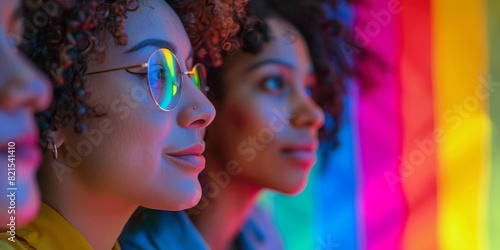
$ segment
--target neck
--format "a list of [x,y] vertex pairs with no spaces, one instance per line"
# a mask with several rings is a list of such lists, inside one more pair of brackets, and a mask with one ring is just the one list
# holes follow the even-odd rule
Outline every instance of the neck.
[[[243,226],[246,222],[257,201],[261,188],[255,186],[255,185],[235,176],[231,176],[228,185],[218,186],[219,193],[213,198],[208,198],[209,193],[203,195],[199,204],[194,208],[188,211],[191,219],[211,249],[218,250],[229,249]],[[207,165],[207,173],[211,172],[216,173],[221,170],[215,170]],[[218,230],[214,230],[214,225],[217,225]],[[214,179],[210,181],[215,183]]]
[[43,166],[40,172],[40,182],[42,197],[42,201],[53,208],[69,222],[87,241],[91,245],[93,249],[100,250],[107,250],[112,249],[129,218],[137,207],[127,203],[110,195],[102,193],[90,188],[77,177],[76,170],[65,175],[63,180],[60,183],[54,176],[52,169],[50,166]]

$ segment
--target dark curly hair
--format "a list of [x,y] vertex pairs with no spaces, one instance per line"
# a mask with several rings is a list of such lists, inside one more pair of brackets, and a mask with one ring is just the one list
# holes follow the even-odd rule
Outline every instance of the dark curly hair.
[[[345,77],[350,75],[354,72],[342,52],[340,43],[350,41],[350,34],[339,19],[332,17],[328,11],[337,11],[338,2],[334,0],[290,0],[286,1],[278,0],[251,0],[248,5],[248,14],[258,18],[247,17],[247,23],[255,23],[254,28],[241,30],[238,34],[242,43],[241,50],[245,52],[255,54],[260,52],[263,44],[271,39],[268,26],[262,20],[269,17],[278,16],[291,23],[300,33],[306,41],[317,78],[317,83],[313,92],[313,98],[326,112],[327,116],[333,120],[333,127],[324,127],[320,132],[321,138],[325,141],[332,142],[327,144],[332,148],[338,145],[337,135],[340,125],[342,112],[344,107],[343,100],[345,89]],[[219,68],[209,68],[208,81],[210,89],[209,97],[214,101],[222,101],[224,97],[224,86],[223,82],[224,66]]]
[[[98,60],[104,58],[106,45],[102,38],[108,33],[112,35],[116,45],[123,46],[129,42],[124,27],[128,12],[136,10],[142,0],[27,0],[23,3],[26,27],[32,27],[29,33],[25,31],[23,49],[29,58],[43,71],[48,75],[53,84],[54,98],[49,109],[36,115],[39,126],[41,142],[43,147],[47,147],[50,139],[46,133],[51,130],[55,131],[58,127],[72,126],[75,132],[79,133],[87,129],[83,119],[102,115],[87,103],[90,93],[86,89],[86,80],[87,64],[89,60]],[[187,30],[195,51],[195,60],[204,62],[209,66],[216,67],[222,63],[222,51],[229,53],[239,48],[239,43],[233,38],[239,31],[239,24],[244,24],[246,0],[165,0],[179,16]],[[47,22],[43,25],[26,25],[29,21],[37,22],[39,17],[45,17]],[[213,38],[207,41],[199,38],[208,36]]]
[[179,15],[194,48],[196,52],[194,61],[203,63],[205,66],[218,67],[222,65],[223,54],[232,54],[239,50],[241,46],[240,36],[237,35],[242,31],[251,30],[255,22],[254,19],[248,18],[246,7],[249,0],[193,0],[189,1],[181,0],[166,0]]

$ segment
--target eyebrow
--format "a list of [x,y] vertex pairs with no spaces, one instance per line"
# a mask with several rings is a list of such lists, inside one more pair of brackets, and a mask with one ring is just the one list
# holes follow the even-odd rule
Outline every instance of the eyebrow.
[[[294,69],[294,66],[290,64],[285,62],[278,59],[267,59],[262,61],[261,61],[254,64],[245,69],[245,71],[243,72],[247,73],[255,69],[267,64],[277,64],[282,65],[292,70]],[[308,74],[311,75],[315,75],[316,73],[314,69],[314,67],[312,67],[312,68],[308,70]]]
[[245,71],[247,73],[251,71],[264,65],[271,64],[278,64],[284,66],[293,70],[294,68],[294,66],[286,62],[282,61],[278,59],[267,59],[256,63],[246,68]]
[[177,52],[177,48],[172,42],[160,39],[147,39],[140,42],[132,47],[126,51],[124,52],[127,53],[131,53],[142,49],[149,46],[155,47],[159,49],[164,48],[168,49],[169,50],[174,54],[178,53]]

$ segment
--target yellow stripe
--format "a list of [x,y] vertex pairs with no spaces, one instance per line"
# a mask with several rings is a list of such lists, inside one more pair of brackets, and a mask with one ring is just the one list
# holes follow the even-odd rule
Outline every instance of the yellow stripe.
[[441,249],[487,249],[486,232],[486,207],[485,209],[487,175],[489,171],[489,146],[490,126],[487,107],[487,98],[483,95],[486,89],[477,78],[487,79],[487,49],[486,40],[485,5],[484,0],[467,1],[435,0],[433,4],[433,65],[436,101],[436,127],[444,130],[445,136],[442,142],[438,144],[438,199],[438,240]]

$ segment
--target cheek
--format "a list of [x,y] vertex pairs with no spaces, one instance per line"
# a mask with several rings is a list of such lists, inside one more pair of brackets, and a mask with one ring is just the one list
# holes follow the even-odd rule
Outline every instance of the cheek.
[[[82,134],[74,134],[71,142],[66,145],[66,150],[71,147],[71,152],[67,152],[73,156],[66,155],[67,163],[71,168],[77,171],[87,184],[124,195],[122,190],[129,190],[132,185],[136,185],[136,181],[142,179],[146,180],[156,175],[160,171],[162,162],[162,150],[165,145],[167,131],[171,128],[169,124],[163,123],[167,128],[158,125],[159,119],[154,119],[149,112],[140,112],[139,108],[129,119],[122,120],[110,114],[106,117],[96,118],[89,127],[88,133]],[[106,126],[106,130],[100,129]],[[97,124],[107,124],[103,126]]]
[[258,99],[243,99],[229,103],[227,103],[225,108],[221,115],[222,121],[234,128],[238,131],[248,133],[252,135],[256,136],[260,129],[267,127],[270,119],[272,116],[272,109],[273,105],[265,100],[261,100],[257,98]]
[[246,113],[240,108],[235,105],[229,105],[229,106],[226,111],[224,117],[227,122],[238,128],[239,128],[243,129],[247,127],[249,119],[247,117],[248,113]]
[[[109,82],[104,83],[101,81],[95,85],[91,100],[89,101],[90,105],[96,105],[98,112],[102,112],[106,115],[101,118],[97,118],[92,121],[92,127],[102,129],[101,127],[110,127],[104,131],[108,138],[113,138],[115,142],[129,143],[140,145],[141,142],[151,140],[163,138],[167,132],[172,129],[172,121],[176,120],[172,113],[166,113],[158,109],[153,102],[147,89],[143,86],[132,83],[129,78],[124,78],[120,84]],[[104,122],[105,118],[108,121]]]
[[[115,84],[99,82],[100,86],[96,86],[89,101],[89,106],[97,106],[97,111],[104,115],[100,117],[93,117],[85,121],[88,128],[87,132],[80,134],[76,134],[71,130],[67,131],[67,135],[70,139],[69,144],[83,159],[83,164],[102,165],[128,164],[132,165],[150,159],[156,163],[161,155],[160,151],[167,135],[171,133],[175,119],[172,114],[156,110],[157,106],[149,105],[151,101],[149,95],[140,91],[134,92],[134,88],[119,87]],[[115,86],[114,90],[109,87]]]

